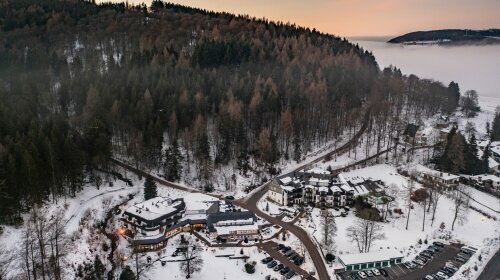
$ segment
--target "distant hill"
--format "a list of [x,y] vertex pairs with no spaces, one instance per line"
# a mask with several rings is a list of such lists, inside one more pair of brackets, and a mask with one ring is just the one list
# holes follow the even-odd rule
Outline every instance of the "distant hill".
[[388,43],[420,44],[471,44],[469,43],[478,44],[500,44],[500,29],[477,30],[455,29],[446,29],[444,30],[419,31],[406,34],[389,40]]

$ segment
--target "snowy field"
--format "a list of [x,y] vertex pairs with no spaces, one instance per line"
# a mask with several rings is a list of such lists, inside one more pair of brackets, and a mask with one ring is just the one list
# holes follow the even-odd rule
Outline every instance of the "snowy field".
[[[259,251],[258,247],[247,247],[243,248],[243,256],[241,253],[242,248],[235,247],[227,248],[220,248],[208,247],[203,243],[199,241],[194,243],[200,250],[200,256],[203,260],[203,264],[200,271],[192,275],[190,279],[198,280],[225,279],[252,280],[250,279],[263,279],[267,275],[271,275],[280,279],[281,275],[260,262],[262,259],[268,256],[264,251]],[[183,272],[181,270],[178,262],[169,262],[167,261],[177,259],[171,256],[177,246],[180,234],[171,239],[168,244],[164,253],[160,256],[165,258],[167,263],[164,267],[158,262],[144,275],[151,280],[162,280],[185,279]],[[236,257],[245,256],[249,257],[247,262],[256,262],[255,273],[249,274],[244,270],[245,261],[242,259],[229,259],[229,257],[216,257],[224,255],[232,255]],[[153,260],[159,256],[155,253],[149,253]],[[129,263],[133,267],[133,262]]]

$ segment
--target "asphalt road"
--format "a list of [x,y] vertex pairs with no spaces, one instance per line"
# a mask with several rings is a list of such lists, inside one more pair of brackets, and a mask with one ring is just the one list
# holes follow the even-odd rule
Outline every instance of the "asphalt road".
[[330,276],[325,264],[322,256],[315,244],[311,239],[306,231],[300,227],[297,226],[292,223],[288,223],[274,217],[272,217],[267,214],[263,212],[257,207],[257,203],[262,196],[267,192],[267,185],[255,192],[247,199],[244,201],[235,201],[234,204],[241,207],[251,211],[273,224],[279,225],[279,226],[295,235],[303,243],[309,254],[313,262],[315,267],[318,274],[319,279],[324,280],[330,279]]
[[483,271],[477,279],[478,280],[500,280],[500,251],[497,251],[497,252],[493,257],[487,264]]

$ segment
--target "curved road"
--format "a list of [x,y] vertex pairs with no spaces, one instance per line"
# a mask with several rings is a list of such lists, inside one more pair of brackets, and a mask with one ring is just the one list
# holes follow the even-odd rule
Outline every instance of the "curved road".
[[[271,223],[279,225],[284,229],[294,234],[305,246],[313,262],[320,280],[330,280],[330,275],[319,250],[306,231],[292,223],[288,223],[276,218],[270,216],[258,209],[257,203],[267,191],[267,183],[266,183],[249,194],[249,196],[242,200],[237,200],[233,203],[238,206],[253,212],[269,221]],[[317,163],[318,162],[329,156],[347,151],[350,147],[358,141],[368,127],[370,119],[370,109],[368,108],[363,120],[363,123],[359,131],[346,143],[340,147],[334,150],[324,154],[310,161],[299,166],[287,174],[292,173],[298,170],[304,169],[311,164]],[[142,176],[151,178],[153,180],[165,186],[189,192],[200,192],[199,190],[174,183],[157,177],[121,161],[112,158],[111,161],[118,165]],[[205,193],[209,195],[220,198],[221,196]]]

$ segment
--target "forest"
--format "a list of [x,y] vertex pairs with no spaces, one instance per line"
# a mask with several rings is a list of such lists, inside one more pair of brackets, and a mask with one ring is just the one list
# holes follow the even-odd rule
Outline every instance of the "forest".
[[259,174],[259,179],[277,173],[276,165],[281,162],[299,161],[311,150],[335,142],[342,135],[355,133],[366,116],[369,121],[366,144],[381,146],[392,139],[406,123],[441,112],[453,112],[458,105],[460,93],[456,84],[444,85],[436,81],[420,79],[413,75],[405,76],[396,68],[379,69],[373,55],[343,38],[293,24],[224,13],[219,13],[156,1],[150,7],[72,0],[0,0],[0,200],[0,223],[15,224],[22,222],[22,216],[32,205],[74,196],[88,184],[99,188],[111,180],[102,174],[112,174],[111,157],[126,159],[143,169],[157,169],[169,180],[176,181],[189,178],[197,187],[211,189],[218,170],[229,166],[240,175]]

